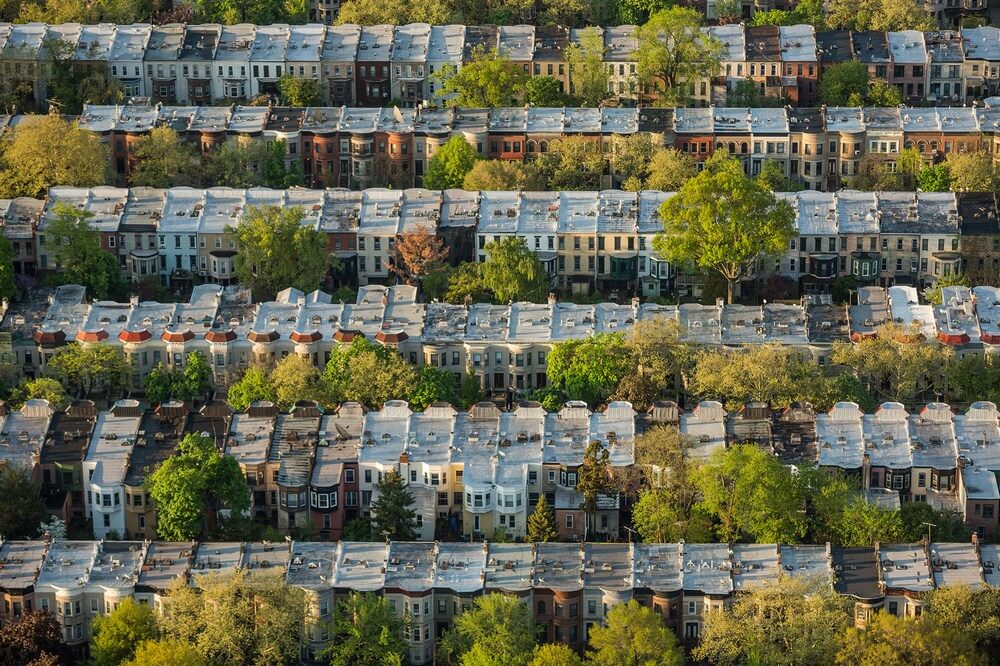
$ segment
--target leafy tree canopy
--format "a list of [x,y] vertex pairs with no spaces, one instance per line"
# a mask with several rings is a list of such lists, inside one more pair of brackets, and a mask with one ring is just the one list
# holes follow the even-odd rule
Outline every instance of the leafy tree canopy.
[[558,341],[553,345],[547,359],[548,380],[552,385],[561,387],[570,400],[583,400],[593,407],[606,402],[626,375],[634,371],[634,366],[623,336],[617,333],[600,333],[586,339]]
[[496,49],[488,50],[481,47],[476,47],[469,62],[465,64],[456,72],[453,67],[443,67],[436,74],[436,79],[442,83],[438,96],[443,98],[448,106],[472,108],[486,108],[510,106],[514,99],[523,94],[528,76],[524,71]]
[[493,292],[498,302],[542,302],[546,297],[549,286],[549,279],[541,262],[533,251],[528,248],[524,239],[517,235],[486,243],[485,249],[487,260],[480,266],[481,285]]
[[351,593],[348,598],[339,602],[332,629],[330,645],[318,655],[332,666],[400,666],[408,652],[408,645],[405,638],[406,624],[398,615],[387,599],[370,593],[365,594]]
[[137,165],[130,175],[130,185],[135,186],[143,186],[161,188],[198,185],[200,181],[200,159],[194,148],[190,144],[183,142],[177,132],[167,125],[162,125],[153,128],[148,135],[142,136],[135,144],[135,154]]
[[227,394],[227,401],[234,410],[241,411],[246,409],[254,401],[277,401],[276,389],[266,369],[258,366],[250,366],[240,379],[229,387]]
[[131,597],[125,597],[109,615],[95,617],[93,621],[93,637],[90,643],[91,663],[95,666],[116,666],[135,657],[137,646],[144,641],[155,639],[157,635],[156,615],[150,605],[137,603]]
[[665,625],[661,616],[656,612],[634,600],[614,606],[607,613],[605,626],[595,625],[591,627],[588,648],[590,662],[595,666],[620,666],[624,664],[654,664],[660,666],[681,666],[684,662],[684,652],[678,644],[675,633]]
[[30,539],[38,536],[39,526],[49,517],[44,503],[40,496],[40,486],[32,480],[30,470],[8,463],[0,473],[0,502],[5,508],[0,514],[0,532],[6,539]]
[[461,135],[455,135],[436,151],[427,164],[427,171],[424,177],[424,186],[431,189],[446,189],[461,188],[466,176],[472,169],[479,157],[474,147]]

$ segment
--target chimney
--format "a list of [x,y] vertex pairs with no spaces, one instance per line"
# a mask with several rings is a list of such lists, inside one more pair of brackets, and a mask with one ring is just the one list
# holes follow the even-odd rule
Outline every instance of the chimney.
[[863,462],[862,475],[863,489],[866,493],[870,488],[870,469],[871,467],[870,456],[866,451],[863,455]]
[[555,306],[557,302],[557,298],[555,292],[549,292],[547,299],[547,304],[551,307]]
[[130,295],[129,299],[129,303],[131,307],[135,307],[138,306],[139,302],[139,298],[137,294],[133,294],[135,295]]

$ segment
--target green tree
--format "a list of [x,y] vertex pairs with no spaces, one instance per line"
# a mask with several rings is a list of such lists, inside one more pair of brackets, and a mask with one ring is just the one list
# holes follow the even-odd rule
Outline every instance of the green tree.
[[953,359],[946,368],[948,394],[951,398],[964,403],[970,403],[981,400],[987,400],[996,403],[1000,402],[1000,363],[991,355],[978,355],[969,354]]
[[949,191],[951,184],[951,177],[949,167],[944,164],[938,164],[925,167],[918,173],[918,186],[921,191],[928,192],[944,192]]
[[461,378],[458,390],[458,401],[457,405],[459,409],[468,409],[477,403],[484,400],[485,396],[479,378],[471,372],[467,372]]
[[515,301],[540,302],[546,298],[549,286],[549,279],[542,264],[535,253],[527,247],[525,240],[519,236],[512,236],[486,243],[484,250],[488,259],[480,266],[481,281],[483,286],[492,291],[498,301],[502,302]]
[[493,159],[491,160],[477,160],[465,177],[462,185],[464,189],[472,191],[541,190],[545,188],[540,176],[531,164],[509,160]]
[[278,364],[271,370],[269,380],[274,389],[275,398],[278,405],[285,409],[300,400],[312,400],[322,404],[326,403],[325,388],[321,380],[320,372],[310,360],[297,354],[289,354],[280,360]]
[[606,402],[616,389],[624,377],[635,371],[635,365],[623,335],[616,333],[599,333],[589,338],[559,341],[554,343],[546,361],[549,384],[562,388],[569,400],[583,400],[593,407]]
[[589,662],[595,666],[681,666],[684,662],[684,651],[678,646],[676,636],[665,624],[659,614],[631,599],[626,603],[613,606],[607,614],[605,626],[595,625],[590,629],[589,648]]
[[437,402],[447,402],[453,404],[458,404],[458,382],[454,373],[429,365],[422,365],[417,370],[417,381],[409,396],[409,402],[412,409],[420,411]]
[[625,344],[632,357],[634,370],[622,377],[613,395],[613,399],[629,401],[638,409],[647,409],[653,401],[665,396],[676,395],[680,376],[689,371],[693,358],[693,350],[688,344],[682,341],[681,328],[675,320],[657,316],[635,322],[625,338]]
[[797,543],[806,535],[808,524],[804,511],[805,496],[801,487],[778,459],[762,451],[754,445],[737,445],[727,449],[714,451],[708,461],[695,472],[694,479],[702,494],[701,506],[718,519],[717,534],[722,541],[753,541],[759,543]]
[[901,505],[899,513],[904,540],[914,542],[926,537],[928,523],[934,526],[932,530],[932,540],[938,542],[965,542],[969,540],[972,531],[958,511],[944,509],[939,510],[924,502],[906,502]]
[[570,92],[581,100],[582,106],[597,107],[609,96],[608,87],[608,75],[605,63],[605,49],[602,31],[595,27],[588,27],[579,31],[579,37],[566,49],[566,57],[569,68]]
[[958,585],[935,589],[928,596],[925,611],[928,619],[933,625],[951,632],[960,632],[967,640],[971,639],[981,654],[987,655],[990,665],[1000,663],[1000,590],[990,587],[973,589],[966,585]]
[[850,104],[852,97],[856,97],[855,101],[860,101],[867,97],[869,85],[869,71],[865,64],[855,59],[825,67],[819,82],[818,88],[820,99],[830,106],[846,106]]
[[277,206],[252,206],[247,208],[236,227],[226,226],[226,233],[237,245],[239,252],[236,258],[234,272],[241,283],[251,286],[256,295],[273,295],[289,286],[308,293],[319,288],[333,262],[326,248],[327,239],[323,231],[303,224],[304,213],[301,207],[282,208]]
[[183,641],[172,639],[161,639],[159,640],[147,640],[137,646],[133,660],[123,662],[123,666],[208,666],[209,663],[193,645]]
[[17,290],[15,282],[13,265],[14,255],[12,244],[6,237],[0,235],[0,298],[10,300],[14,298],[17,293]]
[[764,584],[744,590],[734,601],[731,607],[707,615],[698,646],[694,649],[694,657],[700,661],[723,666],[754,663],[790,666],[801,664],[828,664],[839,647],[839,635],[853,622],[847,601],[832,590],[826,579],[811,579],[783,575]]
[[933,285],[926,288],[923,292],[924,298],[928,304],[935,305],[941,305],[943,301],[943,289],[947,287],[958,286],[962,286],[967,287],[971,286],[968,278],[962,272],[937,278]]
[[302,175],[296,166],[299,162],[292,162],[292,166],[285,166],[285,141],[274,141],[270,146],[262,140],[243,142],[234,140],[223,143],[205,163],[203,169],[205,182],[213,186],[243,188],[265,186],[279,189],[303,184]]
[[761,85],[751,79],[744,79],[737,82],[733,90],[727,92],[727,105],[733,107],[772,107],[772,108],[785,106],[788,102],[787,97],[778,97],[765,95],[761,89]]
[[208,663],[238,666],[280,666],[298,661],[308,623],[304,589],[285,584],[283,572],[237,570],[230,573],[213,573],[196,577],[191,585],[184,577],[178,578],[169,590],[171,612],[160,617],[164,635],[193,645]]
[[914,0],[829,0],[825,5],[827,13],[827,24],[832,28],[842,28],[858,31],[872,31],[933,30],[934,23],[922,4]]
[[259,366],[249,366],[239,380],[230,386],[227,393],[227,401],[234,410],[243,411],[254,401],[266,401],[277,402],[276,390],[266,369]]
[[92,187],[107,183],[110,164],[108,150],[95,133],[85,130],[55,114],[28,117],[6,134],[0,146],[0,196],[11,198],[22,196],[39,197],[52,185]]
[[763,167],[757,176],[757,180],[765,187],[772,192],[792,192],[799,191],[803,189],[801,185],[789,179],[785,174],[781,165],[778,161],[771,159],[765,159]]
[[583,666],[584,663],[577,653],[567,645],[559,643],[547,643],[536,646],[532,659],[529,663],[529,666]]
[[403,25],[411,23],[426,23],[432,25],[447,25],[461,21],[449,3],[444,0],[430,0],[426,2],[413,3],[402,0],[347,0],[340,8],[334,22],[338,24],[378,25],[382,24]]
[[570,105],[573,101],[562,91],[562,82],[552,76],[535,76],[526,80],[524,94],[525,102],[533,106],[542,107],[560,107]]
[[728,409],[735,410],[748,401],[763,401],[776,408],[783,408],[796,401],[814,401],[825,386],[823,370],[808,357],[787,346],[777,344],[751,345],[737,350],[707,348],[698,352],[689,381],[689,392],[702,399],[716,399],[724,402]]
[[555,516],[553,510],[549,505],[544,494],[539,494],[539,498],[537,502],[534,510],[528,519],[526,531],[526,539],[531,542],[546,542],[558,540],[558,531],[555,522]]
[[365,517],[359,516],[349,521],[345,524],[342,536],[343,540],[348,541],[371,541],[374,537],[371,522]]
[[161,362],[154,367],[143,379],[143,384],[147,400],[153,403],[160,403],[165,402],[171,399],[174,378],[172,371]]
[[212,387],[212,368],[207,358],[201,351],[195,350],[186,355],[183,369],[175,380],[174,391],[174,398],[185,400],[207,396]]
[[676,191],[688,180],[694,177],[697,171],[694,159],[686,154],[674,149],[661,149],[654,152],[649,168],[649,175],[646,181],[644,189],[649,189],[665,191]]
[[455,135],[436,151],[427,164],[427,170],[423,182],[424,186],[431,189],[446,189],[461,188],[466,177],[475,164],[479,157],[475,148],[461,135]]
[[121,269],[116,258],[102,248],[99,232],[88,223],[94,215],[88,211],[83,211],[63,202],[57,202],[52,209],[52,218],[46,225],[43,251],[48,254],[50,263],[58,268],[53,278],[57,284],[79,284],[84,286],[92,297],[99,299],[115,298],[124,294],[126,285]]
[[374,409],[379,409],[388,400],[406,398],[416,383],[416,370],[395,349],[372,343],[359,334],[349,345],[336,347],[332,352],[322,374],[322,380],[328,401],[332,404],[347,401],[355,401]]
[[948,156],[947,165],[949,169],[951,180],[951,189],[958,192],[989,192],[1000,189],[1000,170],[994,165],[992,155],[984,150],[966,153],[953,153]]
[[571,136],[566,138],[552,141],[547,152],[541,153],[534,162],[534,168],[549,190],[593,190],[600,189],[602,176],[605,169],[605,159],[597,144],[581,136]]
[[517,599],[498,593],[478,597],[472,609],[458,615],[451,629],[446,632],[439,643],[439,650],[450,663],[466,666],[527,666],[531,660],[538,631],[531,610],[528,605]]
[[157,638],[157,626],[155,613],[150,605],[136,603],[131,597],[125,597],[110,614],[93,618],[93,637],[90,643],[90,657],[92,666],[116,666],[133,658],[139,643]]
[[903,530],[900,512],[895,510],[885,510],[861,497],[855,497],[847,503],[842,512],[831,525],[835,544],[847,547],[869,547],[876,543],[897,543],[903,540]]
[[464,303],[467,299],[472,303],[480,303],[493,302],[494,297],[486,285],[483,278],[482,264],[471,262],[462,262],[449,274],[449,280],[444,299],[448,303],[459,304]]
[[870,81],[867,97],[868,106],[889,107],[899,106],[903,102],[902,93],[898,87],[891,85],[886,81],[879,79]]
[[58,349],[48,362],[46,369],[65,385],[73,386],[77,391],[87,395],[99,388],[110,394],[124,385],[127,368],[121,350],[112,345],[98,344],[85,345],[73,342]]
[[329,646],[320,652],[319,657],[332,666],[401,666],[408,652],[408,645],[405,638],[406,623],[399,618],[387,599],[370,593],[363,594],[351,593],[348,598],[339,602],[330,633],[331,639]]
[[22,399],[16,402],[22,403],[27,400],[40,399],[47,400],[54,411],[64,411],[70,404],[71,400],[62,384],[57,380],[46,377],[25,380],[19,388],[19,393]]
[[690,97],[696,81],[713,75],[718,71],[723,50],[723,45],[700,30],[704,18],[697,10],[685,7],[672,7],[651,15],[648,21],[637,30],[638,52],[637,72],[642,84],[656,95],[658,103],[665,105],[680,105]]
[[900,664],[923,664],[927,666],[969,666],[985,663],[985,657],[977,652],[975,644],[966,639],[965,629],[954,629],[938,626],[922,617],[901,617],[888,613],[875,613],[864,628],[849,627],[841,634],[840,648],[836,655],[836,663],[845,666],[874,666],[887,663]]
[[417,539],[416,522],[416,512],[411,508],[414,503],[414,495],[407,489],[405,479],[395,470],[389,470],[376,485],[376,496],[370,505],[375,534],[387,534],[386,539],[405,541]]
[[299,78],[287,73],[278,80],[278,87],[279,95],[284,105],[294,107],[301,107],[322,106],[326,99],[323,91],[323,87],[318,80],[310,78]]
[[701,493],[694,479],[698,465],[691,457],[691,441],[683,436],[675,426],[661,425],[652,427],[637,438],[635,445],[636,462],[649,488],[640,491],[638,500],[633,509],[633,524],[646,542],[674,542],[682,538],[686,541],[697,542],[709,541],[711,536],[711,517],[697,504]]
[[191,186],[199,184],[200,178],[198,173],[200,164],[198,155],[192,146],[182,141],[178,133],[166,124],[153,128],[149,134],[142,137],[135,143],[135,154],[137,165],[130,175],[130,185],[164,188],[186,185]]
[[434,77],[442,84],[437,95],[446,99],[446,105],[455,107],[484,108],[509,106],[514,99],[523,95],[528,75],[505,55],[494,49],[475,47],[470,60],[456,72],[454,66],[443,66]]
[[746,176],[739,161],[723,155],[710,158],[705,164],[704,170],[684,184],[680,191],[661,205],[660,216],[664,223],[664,233],[654,237],[653,247],[662,257],[675,264],[690,265],[720,274],[727,281],[727,301],[732,303],[735,283],[752,274],[763,259],[783,253],[794,232],[794,212],[787,202],[777,200],[765,186]]
[[144,486],[157,507],[157,533],[160,538],[177,541],[193,539],[203,531],[206,507],[224,506],[235,513],[242,513],[250,507],[250,499],[245,479],[236,459],[219,453],[212,438],[190,432],[178,444],[177,453],[166,460],[147,477]]
[[585,451],[582,464],[579,470],[579,478],[575,489],[582,497],[580,507],[587,516],[588,526],[588,535],[596,530],[596,515],[598,508],[598,500],[600,496],[612,493],[614,489],[612,480],[609,449],[603,446],[600,441],[595,440],[590,443]]
[[44,503],[40,496],[41,486],[32,480],[31,471],[8,462],[0,472],[0,502],[5,508],[0,514],[0,533],[7,539],[31,539],[38,535],[40,524],[49,517]]

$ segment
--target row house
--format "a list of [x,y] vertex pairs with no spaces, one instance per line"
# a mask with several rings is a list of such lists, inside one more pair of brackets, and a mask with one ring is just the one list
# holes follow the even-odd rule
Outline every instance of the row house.
[[300,656],[303,664],[314,664],[331,639],[325,626],[336,619],[338,603],[359,592],[383,596],[397,615],[409,621],[405,638],[408,664],[433,663],[438,638],[483,594],[502,593],[525,603],[546,640],[582,651],[592,627],[602,625],[612,607],[634,600],[661,615],[665,624],[691,645],[697,642],[710,612],[728,607],[746,590],[783,576],[820,581],[852,603],[856,626],[865,626],[875,612],[889,612],[904,618],[920,616],[926,591],[962,585],[980,591],[1000,585],[996,564],[999,548],[991,544],[935,542],[845,549],[826,545],[744,544],[520,543],[453,543],[433,541],[252,543],[109,541],[8,541],[0,543],[0,556],[6,565],[2,592],[7,603],[3,619],[13,619],[29,609],[44,609],[56,615],[65,642],[82,649],[92,637],[94,620],[110,612],[128,597],[162,612],[170,585],[180,578],[197,588],[208,577],[238,570],[281,572],[287,584],[305,591],[307,641]]

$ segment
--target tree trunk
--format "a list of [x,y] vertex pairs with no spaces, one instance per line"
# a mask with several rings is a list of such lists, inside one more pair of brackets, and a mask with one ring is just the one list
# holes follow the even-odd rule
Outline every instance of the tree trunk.
[[727,304],[732,304],[734,296],[734,280],[727,277]]

